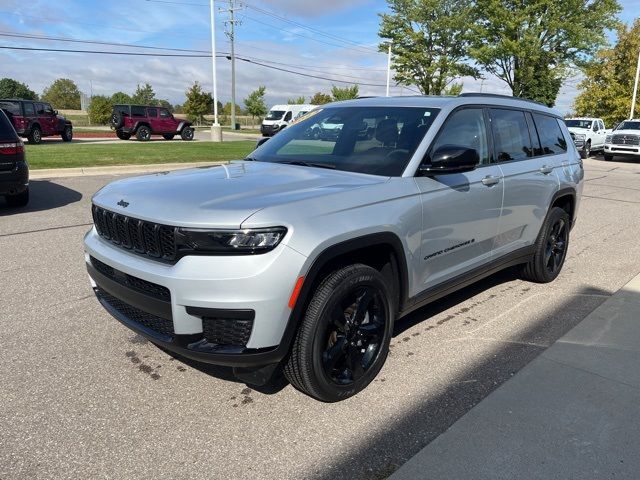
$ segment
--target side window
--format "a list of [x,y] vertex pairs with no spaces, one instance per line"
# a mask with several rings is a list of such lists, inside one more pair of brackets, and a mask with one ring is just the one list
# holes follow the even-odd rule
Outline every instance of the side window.
[[290,111],[288,111],[285,116],[283,120],[288,122],[291,121],[292,117],[292,112]]
[[133,106],[132,105],[131,110],[132,117],[145,117],[146,115],[146,111],[145,107],[141,106]]
[[170,118],[171,116],[171,114],[168,109],[164,108],[161,108],[160,111],[160,117],[163,118]]
[[40,103],[36,103],[36,113],[39,115],[44,115],[45,111],[45,107],[44,104]]
[[559,154],[567,151],[567,143],[556,118],[546,115],[534,113],[533,115],[535,123],[540,139],[544,155]]
[[459,146],[477,150],[480,160],[480,164],[485,164],[490,163],[489,152],[486,131],[487,133],[483,109],[479,108],[466,108],[457,111],[450,116],[440,131],[436,140],[431,149],[432,154],[444,145]]
[[593,130],[594,132],[598,132],[600,129],[599,123],[598,121],[594,121],[593,124]]
[[605,128],[604,123],[602,121],[598,121],[599,124],[601,129],[604,130]]
[[156,118],[158,114],[158,109],[156,108],[147,108],[147,116],[152,118]]
[[533,156],[533,152],[530,139],[528,126],[525,119],[524,111],[500,109],[491,109],[491,120],[495,151],[498,162],[503,162],[517,160],[523,160]]
[[538,156],[543,155],[543,153],[540,142],[538,134],[536,130],[532,115],[528,112],[525,112],[525,116],[526,120],[533,149],[533,155]]
[[24,104],[24,108],[25,116],[35,116],[35,110],[34,105],[33,103],[25,102]]

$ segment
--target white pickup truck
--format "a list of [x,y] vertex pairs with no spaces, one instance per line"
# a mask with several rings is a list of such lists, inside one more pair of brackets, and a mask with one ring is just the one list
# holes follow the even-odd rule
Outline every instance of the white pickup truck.
[[615,156],[625,156],[629,158],[636,158],[640,157],[640,119],[630,119],[622,122],[607,136],[604,154],[604,158],[607,162],[613,160]]
[[598,118],[579,117],[581,118],[573,118],[565,119],[565,122],[577,148],[580,152],[582,159],[587,158],[592,151],[604,151],[605,142],[606,138],[610,131],[605,129],[603,120]]

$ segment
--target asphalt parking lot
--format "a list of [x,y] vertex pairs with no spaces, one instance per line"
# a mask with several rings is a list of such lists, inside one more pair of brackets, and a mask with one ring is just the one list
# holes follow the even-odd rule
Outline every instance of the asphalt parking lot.
[[2,350],[0,400],[0,478],[118,478],[274,478],[385,478],[587,315],[640,271],[640,162],[604,162],[600,157],[585,161],[587,176],[578,222],[572,233],[569,255],[562,274],[552,285],[524,283],[508,270],[418,311],[396,325],[390,357],[376,381],[360,394],[339,404],[321,404],[283,383],[258,391],[231,379],[228,371],[177,360],[119,324],[101,308],[91,292],[84,264],[81,239],[91,223],[90,196],[115,176],[39,180],[32,182],[32,203],[25,211],[11,210],[0,199],[0,270],[3,279],[0,294],[0,346]]

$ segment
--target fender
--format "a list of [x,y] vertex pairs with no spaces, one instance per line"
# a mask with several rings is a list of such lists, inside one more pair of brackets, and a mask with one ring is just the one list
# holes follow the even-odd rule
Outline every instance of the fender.
[[181,132],[183,128],[192,126],[192,122],[186,121],[181,121],[177,129],[178,132]]
[[30,121],[25,131],[25,135],[29,135],[32,132],[33,128],[37,126],[42,132],[42,128],[38,121]]
[[[577,194],[575,189],[570,187],[566,187],[558,190],[552,197],[549,206],[547,213],[548,214],[551,208],[550,208],[559,198],[564,197],[571,197],[573,204],[573,210],[571,219],[571,228],[573,228],[575,222],[576,208],[575,209],[576,203],[576,198]],[[546,222],[546,215],[545,220]]]

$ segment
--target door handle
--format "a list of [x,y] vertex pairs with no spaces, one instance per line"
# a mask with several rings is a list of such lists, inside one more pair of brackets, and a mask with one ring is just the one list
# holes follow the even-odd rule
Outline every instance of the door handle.
[[500,180],[499,177],[489,175],[489,176],[484,177],[482,180],[483,185],[490,187],[491,186],[498,184]]
[[539,170],[542,174],[547,175],[553,172],[553,167],[551,166],[544,165],[544,166],[539,169]]

